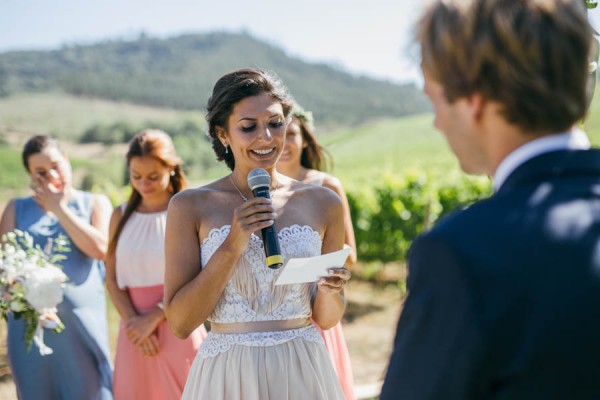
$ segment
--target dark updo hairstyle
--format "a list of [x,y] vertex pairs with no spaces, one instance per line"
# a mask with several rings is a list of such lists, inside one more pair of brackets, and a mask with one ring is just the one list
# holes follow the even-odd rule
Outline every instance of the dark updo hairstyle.
[[[182,169],[181,160],[176,154],[174,145],[172,140],[168,134],[161,130],[155,129],[148,129],[142,131],[132,138],[129,144],[129,148],[126,156],[127,166],[129,166],[131,161],[134,157],[141,157],[148,156],[155,159],[165,166],[173,168],[173,172],[170,176],[170,186],[173,194],[177,193],[184,189],[186,185],[186,180]],[[132,186],[132,192],[128,200],[126,208],[113,236],[110,241],[108,250],[109,254],[114,254],[122,230],[131,215],[141,203],[142,197],[140,193]]]
[[217,136],[216,128],[220,127],[226,131],[228,130],[227,123],[235,105],[240,101],[248,97],[257,96],[263,93],[267,93],[274,99],[281,103],[284,115],[287,118],[292,108],[292,101],[284,85],[275,75],[256,69],[241,69],[222,76],[215,85],[211,96],[208,101],[206,119],[208,123],[208,133],[212,141],[212,146],[219,162],[223,160],[232,171],[235,166],[235,161],[231,151],[227,151]]
[[333,167],[333,162],[331,156],[324,147],[319,144],[315,137],[312,113],[304,110],[301,106],[294,104],[292,112],[293,117],[297,120],[302,136],[302,140],[307,144],[302,150],[300,163],[304,168],[313,169],[321,171],[330,171]]
[[38,135],[32,137],[28,140],[24,146],[22,153],[22,161],[25,168],[29,173],[29,157],[35,154],[40,153],[47,148],[56,148],[60,153],[64,155],[64,154],[60,148],[57,140],[53,138],[43,135]]

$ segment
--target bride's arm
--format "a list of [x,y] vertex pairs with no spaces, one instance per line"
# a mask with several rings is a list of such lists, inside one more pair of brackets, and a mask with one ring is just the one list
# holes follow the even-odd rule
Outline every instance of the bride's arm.
[[[313,319],[323,330],[331,328],[337,324],[341,319],[344,313],[346,305],[343,288],[350,277],[350,272],[344,268],[339,268],[334,270],[335,272],[328,277],[321,278],[317,285],[317,292],[313,306]],[[326,254],[332,252],[342,249],[345,237],[343,207],[338,197],[334,200],[329,202],[327,209],[322,211],[321,215],[327,216],[326,229],[324,235],[322,249],[322,254]],[[319,202],[322,204],[326,202]]]
[[[197,327],[206,320],[213,311],[223,292],[234,270],[236,262],[247,246],[251,233],[272,224],[274,216],[272,207],[266,199],[251,199],[235,210],[230,232],[225,241],[213,255],[205,267],[201,269],[200,258],[199,229],[201,222],[197,210],[198,204],[211,204],[209,197],[188,191],[180,193],[173,197],[169,205],[166,230],[166,254],[164,298],[164,311],[171,329],[179,338],[185,338]],[[213,211],[223,210],[222,207]]]

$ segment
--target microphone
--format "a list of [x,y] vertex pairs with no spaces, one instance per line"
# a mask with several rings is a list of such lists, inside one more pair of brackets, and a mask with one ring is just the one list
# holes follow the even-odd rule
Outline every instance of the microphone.
[[[274,222],[271,226],[261,229],[262,236],[266,259],[267,266],[272,269],[277,269],[283,266],[283,258],[281,254],[275,223]],[[254,197],[261,197],[270,199],[270,183],[271,179],[269,173],[265,170],[260,168],[256,168],[251,170],[247,177],[247,183],[252,192]]]

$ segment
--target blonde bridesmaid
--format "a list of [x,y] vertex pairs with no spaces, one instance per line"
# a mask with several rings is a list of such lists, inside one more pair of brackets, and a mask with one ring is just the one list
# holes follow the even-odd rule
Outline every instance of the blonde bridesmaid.
[[[286,140],[282,154],[277,165],[277,170],[287,176],[302,182],[326,187],[334,191],[341,198],[344,211],[345,236],[344,243],[352,250],[346,265],[351,266],[356,260],[356,248],[354,232],[347,198],[340,180],[324,172],[327,168],[327,162],[326,153],[322,146],[318,143],[313,132],[313,125],[312,114],[303,110],[299,105],[295,104],[292,110],[292,120],[286,131]],[[316,326],[322,336],[347,400],[354,399],[354,382],[351,362],[341,323],[338,323],[334,328],[323,330]]]

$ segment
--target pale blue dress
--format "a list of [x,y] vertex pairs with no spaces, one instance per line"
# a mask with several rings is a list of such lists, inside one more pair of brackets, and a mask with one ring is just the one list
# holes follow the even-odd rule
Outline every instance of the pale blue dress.
[[[28,353],[23,339],[24,327],[23,321],[9,318],[7,344],[10,363],[19,398],[25,400],[50,399],[73,400],[112,399],[112,367],[109,349],[106,301],[104,287],[104,267],[102,263],[85,255],[71,243],[70,252],[66,253],[67,259],[61,263],[69,281],[65,290],[63,302],[58,305],[58,314],[65,326],[64,332],[56,334],[48,330],[44,330],[44,342],[55,351],[52,355],[41,356],[33,343],[31,349]],[[32,198],[16,199],[16,228],[30,233],[37,244],[44,248],[49,238],[56,238],[60,233],[67,235],[55,216],[42,210]],[[68,208],[87,223],[91,220],[92,206],[92,194],[75,190],[73,195],[68,202]]]

